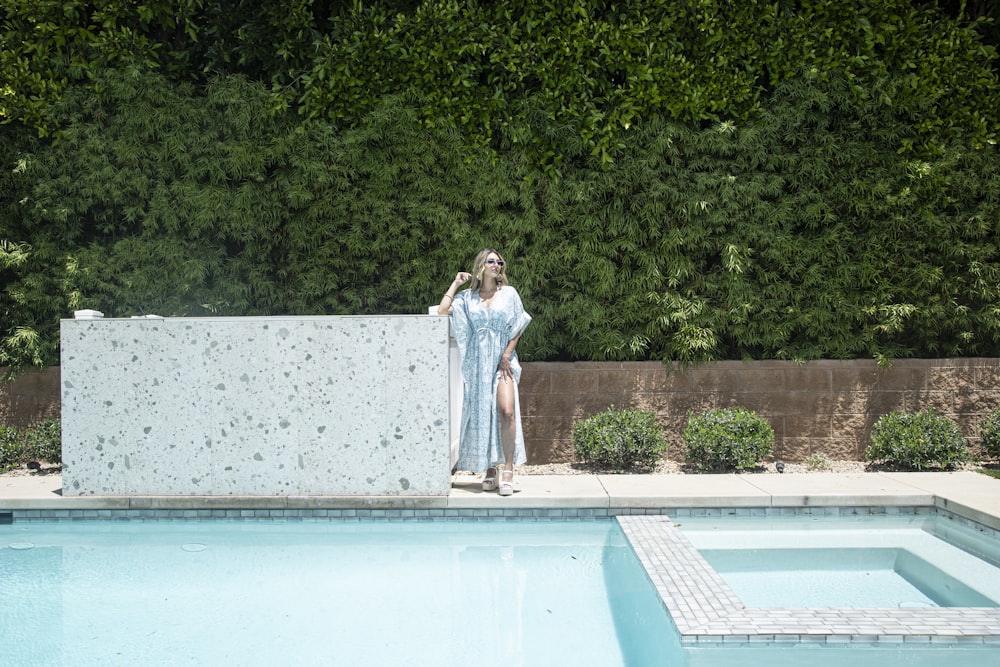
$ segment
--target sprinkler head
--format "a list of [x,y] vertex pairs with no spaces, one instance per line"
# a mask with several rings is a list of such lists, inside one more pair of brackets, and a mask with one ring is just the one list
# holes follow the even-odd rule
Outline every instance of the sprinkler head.
[[778,460],[775,464],[776,469],[778,473],[783,473],[785,469],[785,464],[782,460]]

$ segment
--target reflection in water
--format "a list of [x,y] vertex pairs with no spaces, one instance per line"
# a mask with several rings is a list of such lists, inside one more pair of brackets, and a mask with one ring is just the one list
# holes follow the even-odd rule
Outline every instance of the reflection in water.
[[[663,662],[664,643],[675,637],[665,611],[654,603],[655,595],[616,525],[611,522],[354,523],[216,522],[89,522],[0,527],[0,637],[18,637],[0,650],[2,664],[64,664],[68,655],[75,664],[162,664],[168,655],[172,664],[432,664],[443,667],[474,663],[518,665],[682,665],[677,661]],[[7,546],[30,542],[35,548],[18,550]]]

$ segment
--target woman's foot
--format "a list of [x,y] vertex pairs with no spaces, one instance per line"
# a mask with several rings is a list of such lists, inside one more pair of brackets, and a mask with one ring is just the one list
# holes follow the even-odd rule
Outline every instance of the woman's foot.
[[499,485],[499,496],[512,496],[514,491],[513,482],[513,470],[507,469],[503,469],[501,472],[501,477]]
[[482,481],[482,490],[485,492],[490,492],[498,490],[498,482],[497,480],[498,476],[496,467],[489,467],[486,472]]

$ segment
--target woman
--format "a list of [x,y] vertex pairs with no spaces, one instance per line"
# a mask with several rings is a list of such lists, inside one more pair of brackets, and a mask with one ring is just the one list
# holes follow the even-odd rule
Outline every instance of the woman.
[[[516,353],[518,339],[532,318],[524,311],[518,292],[509,284],[505,270],[505,262],[497,251],[487,247],[477,255],[471,273],[459,272],[438,305],[438,314],[451,314],[453,332],[461,354],[464,390],[458,469],[478,472],[486,470],[481,486],[485,492],[499,489],[500,496],[513,495],[513,467],[526,461],[517,390],[521,372]],[[498,484],[496,463],[502,458],[503,467]],[[457,290],[471,279],[470,287],[456,294]]]

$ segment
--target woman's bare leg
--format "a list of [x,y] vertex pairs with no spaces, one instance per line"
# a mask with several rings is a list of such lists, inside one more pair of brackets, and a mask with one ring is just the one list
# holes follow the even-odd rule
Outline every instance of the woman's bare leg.
[[516,423],[515,418],[515,387],[514,380],[510,378],[500,378],[498,382],[497,395],[497,417],[499,421],[501,445],[505,460],[504,469],[513,471],[515,456]]

